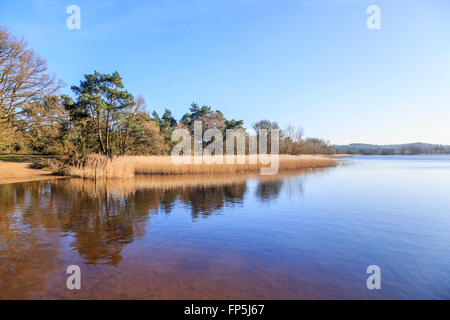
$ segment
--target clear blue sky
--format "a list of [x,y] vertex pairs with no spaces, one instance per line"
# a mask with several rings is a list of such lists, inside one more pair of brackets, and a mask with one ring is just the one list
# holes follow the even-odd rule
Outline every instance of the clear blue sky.
[[[422,141],[435,143],[450,144],[450,0],[300,0],[292,1],[260,0],[118,1],[52,0],[20,1],[0,0],[0,24],[8,27],[11,32],[24,38],[35,51],[47,60],[50,69],[67,83],[66,92],[86,74],[95,71],[109,73],[117,70],[122,75],[126,88],[133,94],[143,94],[149,109],[162,112],[165,107],[171,109],[177,118],[181,117],[193,101],[220,109],[228,117],[243,119],[247,128],[257,120],[264,118],[277,121],[282,127],[289,123],[303,127],[307,136],[317,136],[338,144],[360,142],[384,144]],[[66,8],[73,3],[81,8],[81,30],[67,30],[66,25]],[[381,30],[368,30],[366,9],[371,3],[381,7]]]

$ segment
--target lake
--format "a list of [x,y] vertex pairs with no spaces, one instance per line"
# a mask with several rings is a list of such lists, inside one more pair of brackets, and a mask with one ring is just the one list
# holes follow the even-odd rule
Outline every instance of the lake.
[[[131,180],[96,182],[71,179],[0,185],[0,298],[5,299],[372,299],[450,299],[450,156],[372,156],[348,158],[336,168],[282,172],[275,176],[228,175],[220,176],[141,176]],[[66,286],[68,265],[78,265],[81,270],[81,290],[69,290]],[[369,290],[366,285],[369,265],[378,265],[381,271],[381,289]]]

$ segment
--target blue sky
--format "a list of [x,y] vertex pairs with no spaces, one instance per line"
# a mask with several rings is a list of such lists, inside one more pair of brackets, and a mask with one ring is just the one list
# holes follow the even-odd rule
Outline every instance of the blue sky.
[[[315,0],[278,1],[272,0],[111,1],[57,0],[16,1],[0,0],[0,25],[7,26],[11,32],[25,39],[36,52],[47,60],[50,69],[66,82],[65,92],[70,92],[70,85],[78,84],[83,75],[95,71],[110,73],[117,70],[122,75],[126,87],[132,94],[143,94],[149,110],[162,112],[166,106],[179,118],[186,112],[191,102],[209,105],[224,112],[227,117],[245,120],[246,128],[259,119],[276,120],[283,127],[289,123],[304,128],[306,135],[324,138],[336,144],[359,142],[384,144],[422,141],[450,145],[450,1],[446,0]],[[71,3],[81,7],[81,30],[66,29],[67,8]],[[373,3],[381,8],[381,30],[367,30],[367,7]]]

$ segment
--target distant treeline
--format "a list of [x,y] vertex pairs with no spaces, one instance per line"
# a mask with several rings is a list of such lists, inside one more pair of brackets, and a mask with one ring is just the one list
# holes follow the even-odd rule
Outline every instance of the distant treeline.
[[334,145],[333,148],[337,154],[351,154],[374,155],[407,155],[430,154],[450,154],[450,145],[444,145],[421,143],[416,143],[393,145],[377,145],[367,144],[353,143],[355,144],[343,145]]
[[[212,128],[218,129],[223,133],[228,129],[241,129],[248,135],[242,120],[228,119],[220,110],[215,110],[209,106],[192,103],[187,113],[177,120],[167,107],[161,115],[147,110],[144,99],[139,96],[134,96],[125,89],[121,77],[118,72],[107,74],[95,72],[84,76],[78,86],[71,86],[73,96],[61,95],[62,82],[48,74],[46,62],[27,47],[25,43],[14,36],[5,29],[0,28],[0,153],[35,153],[68,156],[78,158],[94,153],[110,156],[121,155],[169,155],[175,143],[171,139],[173,131],[178,128],[183,128],[193,132],[195,121],[201,121],[203,131]],[[280,133],[280,154],[330,154],[335,152],[329,143],[320,139],[312,138],[304,139],[302,129],[289,126]],[[256,132],[260,129],[279,129],[278,123],[266,120],[261,120],[251,125]]]

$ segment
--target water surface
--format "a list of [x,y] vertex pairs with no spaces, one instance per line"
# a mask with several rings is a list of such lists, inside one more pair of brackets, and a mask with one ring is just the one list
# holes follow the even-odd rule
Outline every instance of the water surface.
[[[267,177],[249,176],[221,176],[141,177],[132,180],[101,182],[97,183],[75,179],[0,185],[0,299],[86,299],[314,299],[318,298],[397,299],[450,299],[450,156],[357,157],[346,160],[342,166],[328,169],[296,171]],[[82,290],[66,289],[66,267],[77,264],[82,269]],[[382,276],[382,290],[368,290],[366,286],[366,268],[370,265],[380,265]]]

